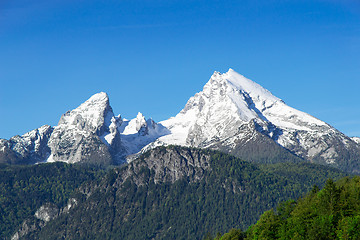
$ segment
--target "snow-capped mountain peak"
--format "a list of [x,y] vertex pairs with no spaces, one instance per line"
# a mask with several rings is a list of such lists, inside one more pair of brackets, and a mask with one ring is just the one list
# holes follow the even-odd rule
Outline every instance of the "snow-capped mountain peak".
[[131,120],[130,120],[122,132],[122,134],[126,135],[138,133],[141,128],[145,126],[146,126],[146,122],[145,118],[142,113],[138,112],[137,117]]
[[8,141],[0,139],[0,159],[6,157],[5,162],[18,162],[31,160],[37,162],[45,161],[48,155],[48,161],[63,161],[71,163],[82,161],[98,163],[99,159],[107,164],[119,163],[134,156],[139,152],[159,145],[170,144],[217,149],[238,156],[261,162],[276,159],[276,155],[269,158],[274,149],[284,158],[297,156],[310,161],[337,166],[344,170],[355,172],[360,172],[359,168],[351,169],[353,162],[360,158],[360,138],[351,139],[329,125],[308,114],[288,106],[280,99],[258,84],[231,69],[225,73],[215,72],[204,86],[203,90],[189,99],[184,108],[176,116],[164,121],[157,123],[151,119],[146,119],[140,111],[134,119],[128,120],[119,115],[115,116],[109,102],[109,96],[103,92],[95,94],[75,109],[67,112],[61,118],[58,125],[53,128],[49,126],[43,127],[22,136],[16,136]]
[[260,138],[265,136],[296,155],[308,160],[334,164],[340,158],[341,152],[356,142],[324,122],[308,114],[290,107],[263,87],[239,74],[230,68],[226,73],[215,72],[204,86],[203,90],[190,98],[182,111],[174,117],[160,123],[169,129],[171,133],[160,138],[152,145],[167,144],[174,144],[198,147],[224,149],[231,152],[244,146],[244,144],[256,145]]
[[234,70],[230,68],[227,73],[221,74],[219,73],[215,75],[216,77],[217,78],[226,81],[232,85],[233,85],[234,89],[241,92],[245,92],[250,95],[252,99],[273,102],[282,101],[282,100],[276,97],[269,91],[258,84],[238,73],[234,71]]
[[139,112],[135,118],[131,120],[124,119],[119,127],[119,131],[121,136],[121,140],[125,147],[127,155],[132,155],[137,153],[144,147],[150,143],[153,142],[160,137],[170,133],[167,128],[166,128],[161,124],[157,123],[150,118],[146,120],[143,114]]
[[[50,154],[50,150],[47,144],[49,138],[54,128],[48,125],[43,126],[26,133],[21,136],[17,135],[11,138],[10,140],[0,139],[0,152],[11,151],[17,153],[13,155],[11,153],[9,159],[5,159],[5,163],[17,163],[21,164],[41,162],[45,160]],[[0,161],[1,159],[1,153],[0,154]]]
[[109,99],[107,94],[103,92],[95,94],[77,108],[64,114],[59,121],[58,125],[63,125],[72,126],[81,129],[88,128],[86,129],[94,132],[99,131],[98,134],[102,134],[105,130],[104,125],[108,127],[111,123],[111,119],[115,117],[109,104]]
[[210,79],[205,85],[202,91],[191,97],[182,111],[175,117],[160,123],[170,129],[172,134],[163,137],[162,140],[171,144],[190,145],[207,145],[215,139],[222,136],[228,138],[237,134],[237,128],[242,125],[246,124],[255,119],[259,124],[264,125],[269,121],[264,115],[262,111],[271,107],[277,104],[283,104],[282,100],[274,96],[267,90],[262,87],[258,84],[237,73],[231,69],[226,73],[222,74],[218,72],[214,72]]
[[[49,141],[49,145],[51,149],[51,154],[48,159],[48,161],[63,161],[72,163],[82,161],[85,159],[105,158],[109,159],[111,154],[122,149],[120,141],[118,139],[120,135],[117,129],[118,122],[122,119],[117,119],[114,115],[109,103],[109,97],[103,91],[92,96],[78,107],[62,115],[58,125],[54,129]],[[97,152],[93,152],[92,148],[98,148]]]

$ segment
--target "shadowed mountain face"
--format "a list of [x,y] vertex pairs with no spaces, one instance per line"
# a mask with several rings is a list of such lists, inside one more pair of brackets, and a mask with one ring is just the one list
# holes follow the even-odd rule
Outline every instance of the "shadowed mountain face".
[[310,115],[287,106],[284,102],[256,83],[230,69],[227,73],[222,74],[215,72],[200,92],[191,97],[182,111],[174,117],[156,124],[151,118],[147,120],[140,112],[135,119],[127,120],[114,115],[106,93],[97,93],[77,108],[64,114],[61,118],[58,125],[54,127],[44,126],[22,136],[17,136],[8,140],[0,139],[0,162],[15,163],[28,163],[60,161],[71,163],[82,162],[105,165],[114,164],[120,164],[135,158],[138,154],[160,145],[178,145],[214,149],[237,156],[243,159],[260,163],[273,163],[281,161],[295,161],[304,160],[333,166],[349,172],[360,173],[360,146],[358,138],[350,138],[326,123]]

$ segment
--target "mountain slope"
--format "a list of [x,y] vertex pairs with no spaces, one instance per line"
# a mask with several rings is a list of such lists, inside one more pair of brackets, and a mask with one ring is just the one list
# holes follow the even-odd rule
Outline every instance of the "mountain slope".
[[62,115],[57,126],[51,127],[46,125],[40,128],[29,132],[21,136],[16,136],[8,140],[0,139],[0,163],[21,164],[32,164],[42,162],[51,162],[84,163],[100,165],[105,165],[120,164],[124,162],[126,156],[137,153],[145,146],[161,136],[168,133],[166,128],[150,119],[146,120],[140,112],[136,118],[131,120],[123,119],[119,116],[115,116],[109,102],[108,94],[101,92],[92,96],[78,107]]
[[21,136],[16,136],[8,140],[0,139],[0,162],[29,164],[41,162],[63,161],[70,163],[83,162],[104,165],[121,164],[127,161],[131,161],[141,154],[154,147],[164,145],[178,145],[213,149],[228,153],[246,160],[259,163],[273,163],[287,161],[295,162],[305,160],[322,164],[328,164],[346,171],[356,173],[360,173],[360,146],[358,138],[350,138],[326,123],[310,115],[290,107],[261,86],[230,69],[227,73],[221,74],[216,71],[205,85],[202,91],[191,97],[181,112],[174,117],[156,124],[152,119],[147,119],[140,113],[132,120],[125,119],[120,116],[115,116],[110,106],[107,94],[102,92],[94,95],[77,108],[64,114],[61,118],[58,125],[54,127],[44,126]]
[[21,136],[13,136],[10,140],[0,139],[0,163],[17,164],[31,164],[45,161],[49,156],[51,151],[47,143],[53,131],[53,128],[47,125],[45,125],[37,129],[31,131]]
[[116,126],[117,121],[109,104],[109,100],[106,93],[97,93],[77,108],[64,114],[52,133],[48,144],[51,150],[51,154],[47,161],[49,162],[62,161],[72,163],[83,161],[94,162],[104,161],[108,164],[112,163],[111,158],[119,152],[123,151],[119,137],[119,133]]
[[83,182],[93,180],[102,172],[82,166],[73,165],[62,163],[54,163],[52,164],[42,164],[23,166],[13,166],[0,164],[0,239],[8,239],[21,224],[25,220],[30,217],[43,205],[49,202],[59,207],[66,203],[71,195]]
[[273,142],[299,157],[314,162],[332,165],[348,171],[359,172],[360,146],[353,140],[329,125],[305,113],[288,106],[280,99],[274,96],[270,92],[259,85],[230,69],[227,73],[222,74],[215,72],[201,92],[190,98],[183,110],[176,116],[160,123],[170,130],[171,134],[161,137],[152,145],[173,144],[205,148],[219,149],[225,152],[244,157],[243,150],[248,145],[255,146],[261,141],[266,142],[265,146],[260,146],[259,149],[266,148]]
[[[128,164],[109,172],[100,184],[84,185],[74,197],[78,200],[78,205],[65,214],[51,221],[40,231],[32,235],[35,239],[184,239],[199,239],[209,231],[214,233],[228,231],[230,226],[245,228],[256,221],[260,213],[274,206],[277,202],[291,198],[296,198],[311,189],[314,184],[322,186],[327,178],[337,178],[345,175],[339,171],[328,167],[304,163],[292,163],[272,165],[269,169],[264,165],[260,167],[232,156],[208,150],[172,146],[155,148]],[[285,172],[288,176],[284,177]]]

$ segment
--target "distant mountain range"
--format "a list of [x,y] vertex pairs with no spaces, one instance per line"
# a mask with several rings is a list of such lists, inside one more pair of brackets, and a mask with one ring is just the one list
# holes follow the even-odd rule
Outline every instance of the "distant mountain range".
[[[139,113],[136,118],[129,120],[113,113],[107,93],[96,93],[77,108],[62,115],[56,127],[46,125],[20,136],[15,136],[8,140],[0,139],[0,194],[0,207],[2,211],[0,239],[21,239],[201,239],[208,233],[226,232],[235,227],[244,230],[256,222],[261,213],[274,207],[282,200],[296,199],[317,186],[322,187],[327,179],[335,179],[360,172],[360,138],[350,138],[323,121],[290,107],[261,86],[230,69],[226,74],[215,72],[201,91],[190,98],[182,111],[170,119],[157,123]],[[22,163],[29,166],[15,166]],[[36,164],[48,162],[53,164]]]
[[249,161],[261,163],[270,163],[292,161],[308,161],[332,166],[349,172],[360,173],[360,138],[350,138],[328,124],[308,114],[287,106],[284,102],[256,83],[230,69],[224,74],[215,72],[201,91],[190,98],[182,111],[170,119],[157,123],[139,113],[135,119],[129,120],[114,115],[107,94],[102,92],[94,95],[77,108],[64,114],[56,127],[46,125],[20,136],[15,136],[8,140],[0,139],[0,162],[14,164],[29,164],[60,161],[70,163],[86,163],[104,165],[117,165],[126,162],[130,162],[140,154],[157,146],[166,145],[178,145],[219,150]]

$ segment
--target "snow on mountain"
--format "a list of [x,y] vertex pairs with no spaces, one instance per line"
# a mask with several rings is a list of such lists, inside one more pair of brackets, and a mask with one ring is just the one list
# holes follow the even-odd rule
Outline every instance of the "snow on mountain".
[[49,142],[51,153],[48,162],[57,161],[73,162],[86,161],[89,159],[101,158],[106,159],[112,158],[113,163],[120,163],[124,161],[126,156],[133,154],[141,150],[144,146],[157,139],[158,137],[168,133],[165,128],[150,119],[146,120],[140,112],[135,119],[130,120],[122,119],[120,115],[115,116],[109,103],[109,99],[106,93],[102,92],[94,95],[77,108],[64,114],[55,128]]
[[31,152],[38,152],[42,149],[42,144],[52,130],[51,126],[45,125],[37,129],[31,131],[21,136],[15,136],[10,139],[10,142],[14,143],[13,148],[16,152],[20,153],[20,155],[24,156],[28,152],[29,148]]
[[64,114],[60,119],[59,123],[54,129],[49,141],[49,146],[51,149],[51,154],[47,161],[49,162],[58,161],[62,161],[72,163],[83,161],[96,161],[96,158],[101,159],[112,159],[112,152],[121,150],[121,142],[114,140],[119,134],[116,127],[112,127],[117,121],[109,104],[109,99],[106,93],[102,92],[94,95],[77,108]]
[[351,139],[358,144],[360,144],[360,137],[352,137]]
[[96,94],[91,97],[77,108],[64,114],[59,121],[58,126],[64,126],[81,129],[86,129],[99,135],[104,132],[105,128],[109,126],[114,115],[111,108],[109,104],[109,99],[107,93],[101,92]]
[[133,120],[122,119],[120,115],[115,116],[109,102],[108,94],[101,92],[92,96],[78,107],[62,115],[57,126],[53,128],[49,126],[44,126],[27,133],[22,136],[16,136],[8,140],[0,139],[0,162],[16,163],[20,162],[24,163],[47,162],[63,161],[68,163],[85,162],[99,164],[118,164],[125,161],[126,156],[139,152],[142,148],[159,137],[169,133],[167,129],[160,124],[155,123],[152,119],[147,119],[140,113]]
[[357,163],[360,158],[360,138],[350,138],[324,122],[310,115],[290,107],[270,92],[258,84],[230,69],[225,73],[215,72],[204,86],[203,90],[189,99],[183,110],[174,117],[156,124],[152,119],[147,119],[140,113],[132,120],[123,119],[120,115],[115,116],[109,102],[108,94],[102,92],[95,94],[77,108],[67,112],[60,119],[58,125],[53,128],[49,126],[44,126],[21,136],[16,136],[8,140],[0,139],[0,162],[16,163],[21,162],[63,161],[68,163],[85,162],[100,164],[119,164],[126,160],[130,160],[138,154],[159,145],[167,145],[171,144],[216,149],[238,156],[261,162],[271,162],[281,156],[284,160],[297,156],[309,161],[332,165],[347,171],[360,172],[360,168]]
[[[228,137],[233,134],[236,134],[236,130],[239,126],[254,120],[259,124],[266,127],[267,123],[275,122],[277,126],[287,128],[299,130],[309,130],[306,126],[308,122],[321,125],[326,125],[326,124],[306,114],[289,107],[280,99],[274,96],[267,90],[256,83],[230,69],[227,73],[223,74],[215,72],[203,89],[203,91],[190,98],[185,107],[176,117],[160,122],[170,130],[172,134],[159,139],[167,143],[186,145],[197,145],[212,138],[221,136]],[[201,131],[199,134],[195,135],[194,130]],[[291,121],[284,121],[284,119],[291,119]],[[294,124],[300,122],[305,124]]]
[[48,146],[47,147],[47,142],[53,130],[51,126],[45,125],[41,127],[33,130],[21,136],[15,136],[8,140],[2,139],[0,141],[0,152],[2,152],[0,155],[4,154],[7,155],[8,160],[5,160],[5,156],[0,156],[0,161],[4,158],[4,162],[11,163],[34,163],[42,161],[47,158],[50,154],[50,150]]
[[125,147],[127,156],[138,153],[141,149],[150,143],[153,142],[160,137],[170,133],[164,126],[155,122],[151,119],[146,120],[142,113],[139,112],[136,118],[129,120],[124,120],[120,126],[119,129],[121,133],[121,140]]
[[252,136],[256,136],[258,140],[260,135],[250,133],[255,131],[266,136],[293,153],[305,159],[316,162],[332,164],[336,166],[337,162],[344,152],[355,147],[351,139],[324,122],[310,115],[288,106],[284,102],[256,83],[230,69],[226,74],[215,72],[200,92],[191,97],[182,111],[174,117],[161,122],[171,133],[158,139],[152,146],[167,144],[174,144],[206,148],[211,147],[219,148],[219,143],[230,152],[234,149],[240,147],[239,142],[245,143],[251,141]]
[[125,122],[124,123],[122,134],[127,135],[131,134],[135,134],[138,133],[141,128],[146,126],[146,122],[145,118],[142,113],[139,112],[136,118],[133,119],[129,121]]

